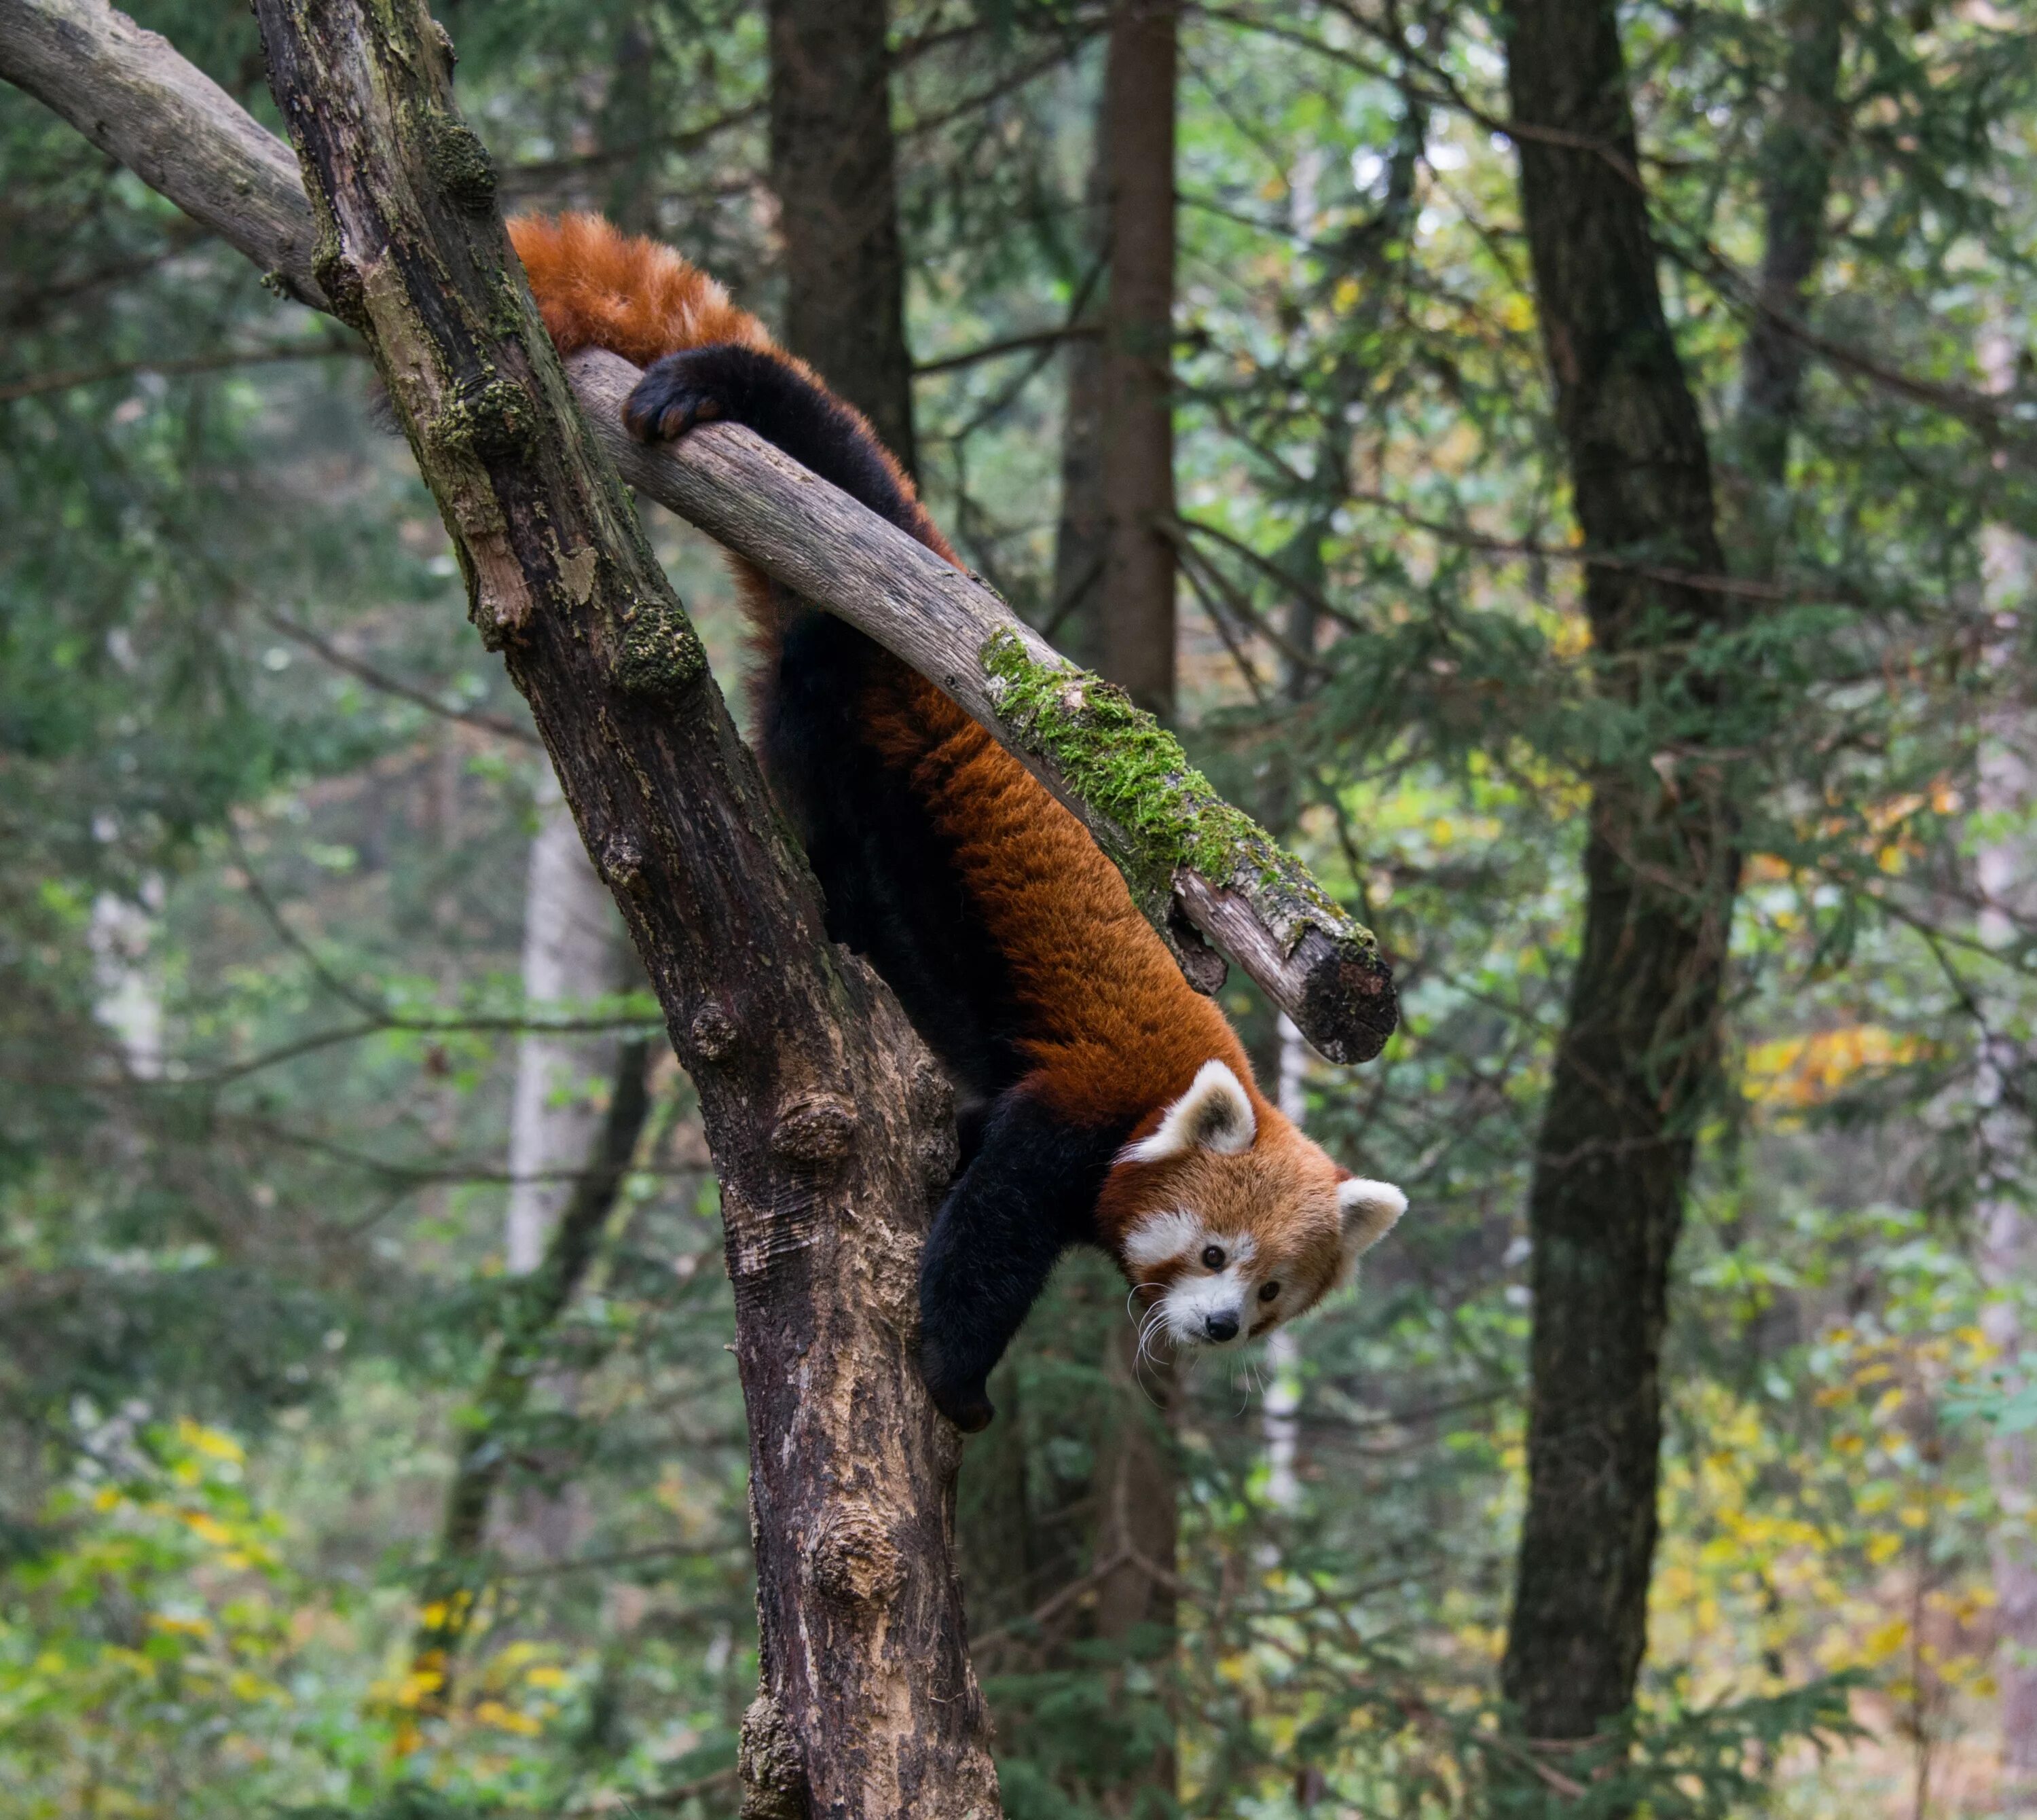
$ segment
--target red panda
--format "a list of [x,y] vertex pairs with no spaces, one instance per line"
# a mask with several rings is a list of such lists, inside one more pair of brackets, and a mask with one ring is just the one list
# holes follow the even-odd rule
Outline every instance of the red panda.
[[[869,958],[957,1082],[964,1162],[937,1215],[922,1264],[920,1368],[937,1406],[965,1431],[992,1419],[985,1382],[1068,1245],[1094,1242],[1117,1258],[1155,1330],[1181,1346],[1223,1345],[1260,1336],[1317,1303],[1405,1209],[1399,1189],[1349,1175],[1260,1094],[1241,1042],[1217,1007],[1192,989],[1087,831],[987,732],[935,687],[853,629],[796,600],[739,561],[734,566],[762,654],[755,686],[761,755],[774,793],[801,834],[826,898],[830,936]],[[957,559],[864,420],[678,253],[585,214],[508,224],[547,328],[561,354],[600,346],[648,368],[624,414],[632,433],[648,441],[675,438],[710,419],[742,423],[953,562]]]

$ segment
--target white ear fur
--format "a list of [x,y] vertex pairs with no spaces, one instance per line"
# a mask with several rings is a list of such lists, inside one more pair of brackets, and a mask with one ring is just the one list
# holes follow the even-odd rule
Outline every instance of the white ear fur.
[[1121,1160],[1151,1162],[1166,1160],[1199,1147],[1223,1155],[1238,1155],[1250,1148],[1256,1137],[1256,1118],[1249,1095],[1235,1073],[1222,1061],[1213,1059],[1202,1065],[1188,1089],[1168,1110],[1155,1133],[1121,1152]]
[[1384,1182],[1355,1178],[1340,1182],[1336,1195],[1343,1217],[1340,1281],[1347,1280],[1355,1270],[1359,1258],[1389,1232],[1405,1211],[1408,1203],[1404,1191]]

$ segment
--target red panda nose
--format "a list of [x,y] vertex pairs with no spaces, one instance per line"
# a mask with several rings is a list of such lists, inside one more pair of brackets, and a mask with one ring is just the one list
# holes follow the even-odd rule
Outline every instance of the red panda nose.
[[1227,1313],[1210,1315],[1205,1320],[1205,1331],[1211,1340],[1220,1342],[1228,1341],[1235,1337],[1239,1330],[1239,1322],[1234,1315]]

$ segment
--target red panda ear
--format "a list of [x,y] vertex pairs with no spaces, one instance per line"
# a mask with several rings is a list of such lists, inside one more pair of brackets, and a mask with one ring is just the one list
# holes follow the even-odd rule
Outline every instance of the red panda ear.
[[1223,1061],[1213,1059],[1202,1065],[1188,1089],[1168,1108],[1157,1130],[1121,1153],[1124,1160],[1151,1162],[1164,1160],[1200,1148],[1224,1155],[1238,1155],[1251,1148],[1256,1136],[1256,1116],[1248,1093],[1235,1073]]
[[1352,1177],[1340,1182],[1336,1193],[1342,1219],[1339,1281],[1349,1280],[1359,1257],[1392,1228],[1407,1209],[1405,1193],[1389,1183]]

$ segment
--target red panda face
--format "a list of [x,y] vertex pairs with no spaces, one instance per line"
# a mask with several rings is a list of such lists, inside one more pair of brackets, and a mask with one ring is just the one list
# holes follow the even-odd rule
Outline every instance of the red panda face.
[[1156,1129],[1121,1152],[1098,1201],[1098,1220],[1155,1331],[1179,1345],[1219,1345],[1260,1337],[1311,1307],[1350,1275],[1359,1255],[1391,1227],[1406,1205],[1398,1188],[1351,1177],[1278,1111],[1250,1092],[1230,1066],[1215,1059],[1203,1065],[1189,1089],[1162,1114]]

